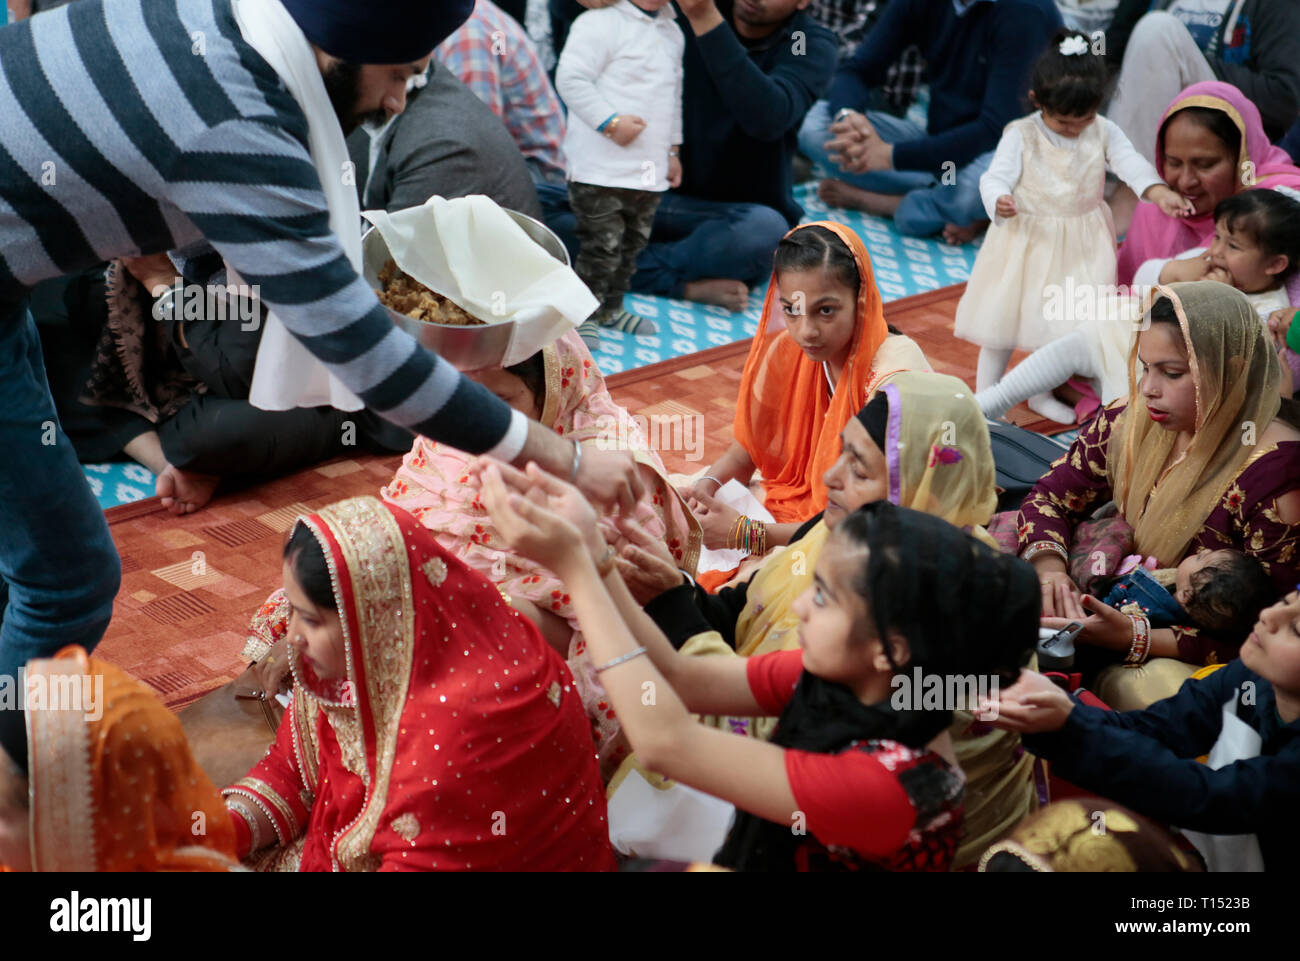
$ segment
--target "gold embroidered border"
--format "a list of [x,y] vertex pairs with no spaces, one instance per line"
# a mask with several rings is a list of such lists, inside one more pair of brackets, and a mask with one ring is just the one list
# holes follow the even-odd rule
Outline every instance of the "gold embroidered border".
[[[92,872],[97,869],[94,817],[95,801],[92,780],[90,745],[90,725],[81,710],[55,710],[45,708],[25,711],[29,750],[33,869],[41,871],[65,871]],[[86,673],[89,669],[87,662],[75,657],[30,660],[26,669],[27,677]],[[25,698],[26,688],[17,695]]]
[[[368,852],[386,804],[402,709],[405,703],[412,668],[414,639],[414,614],[410,569],[411,563],[399,525],[389,510],[375,497],[354,498],[324,509],[320,514],[335,535],[352,581],[352,601],[360,634],[357,645],[366,673],[365,705],[374,725],[376,754],[371,767],[373,774],[362,813],[338,835],[333,852],[338,864],[349,870],[374,869],[374,856]],[[348,672],[355,684],[355,672]]]

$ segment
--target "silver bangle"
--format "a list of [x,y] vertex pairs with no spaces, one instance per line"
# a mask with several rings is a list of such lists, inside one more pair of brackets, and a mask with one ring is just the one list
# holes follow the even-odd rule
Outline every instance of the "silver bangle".
[[843,107],[835,113],[834,122],[838,122],[855,112],[852,108]]
[[582,457],[582,446],[575,437],[573,441],[574,449],[574,453],[571,470],[570,483],[575,484],[579,473]]
[[1069,556],[1065,548],[1053,541],[1038,541],[1027,546],[1021,555],[1021,559],[1028,562],[1040,554],[1047,552],[1052,552],[1059,556],[1068,566]]
[[710,480],[717,484],[719,489],[723,486],[722,482],[717,478],[706,474],[699,479],[704,480]]
[[622,663],[633,659],[647,653],[647,647],[641,646],[633,651],[618,657],[599,667],[595,667],[595,673],[599,674]]

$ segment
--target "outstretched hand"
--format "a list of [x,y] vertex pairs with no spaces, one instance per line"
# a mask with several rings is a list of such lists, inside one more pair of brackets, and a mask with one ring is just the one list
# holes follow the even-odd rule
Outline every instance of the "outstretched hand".
[[1152,186],[1147,192],[1147,200],[1156,204],[1166,216],[1178,218],[1189,216],[1195,212],[1195,205],[1172,188],[1165,184],[1158,184]]
[[1043,675],[1029,670],[1023,670],[1015,684],[1000,692],[996,701],[981,705],[981,716],[996,715],[989,723],[1000,729],[1021,733],[1039,733],[1059,730],[1065,723],[1074,707],[1074,702],[1067,693]]
[[587,557],[596,562],[606,546],[594,510],[579,490],[543,471],[531,462],[523,472],[500,462],[483,459],[477,469],[482,485],[484,502],[497,530],[510,547],[525,557],[563,576]]
[[637,521],[629,517],[619,517],[615,523],[620,536],[618,545],[618,569],[630,593],[639,604],[645,605],[664,592],[682,584],[683,578],[675,560],[662,540],[651,534]]
[[740,516],[739,512],[725,504],[711,495],[697,489],[685,498],[687,505],[700,522],[705,546],[710,549],[727,549],[733,546],[731,542],[736,524]]
[[1131,646],[1133,639],[1133,625],[1128,616],[1115,608],[1090,595],[1082,595],[1058,588],[1056,610],[1060,617],[1043,616],[1041,620],[1042,626],[1058,630],[1075,621],[1083,626],[1076,636],[1076,641],[1111,650],[1127,651]]

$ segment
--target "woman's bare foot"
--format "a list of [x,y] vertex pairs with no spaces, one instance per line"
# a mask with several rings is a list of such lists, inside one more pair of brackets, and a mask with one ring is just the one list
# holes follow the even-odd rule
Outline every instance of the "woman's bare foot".
[[685,299],[697,302],[721,306],[733,312],[743,311],[748,303],[749,291],[745,284],[737,280],[721,278],[709,278],[686,283],[684,289]]
[[191,513],[205,506],[211,499],[221,479],[217,476],[182,470],[169,464],[156,479],[156,493],[164,507],[177,516]]
[[963,245],[971,242],[987,228],[990,222],[986,220],[981,220],[963,227],[950,223],[946,225],[943,231],[943,240],[947,243],[954,246]]
[[902,195],[892,195],[876,193],[855,187],[843,181],[832,179],[825,179],[818,184],[818,194],[821,200],[831,206],[857,210],[883,217],[892,217],[902,200]]

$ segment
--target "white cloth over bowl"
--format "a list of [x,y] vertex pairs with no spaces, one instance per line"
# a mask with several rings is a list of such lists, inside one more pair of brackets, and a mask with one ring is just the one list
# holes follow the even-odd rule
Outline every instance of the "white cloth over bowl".
[[363,213],[382,236],[394,261],[406,274],[478,318],[492,324],[509,323],[515,328],[501,366],[517,365],[585,320],[599,305],[595,297],[572,269],[551,256],[519,226],[505,210],[486,196],[474,195],[450,200],[435,196],[423,205],[392,213],[376,210]]

